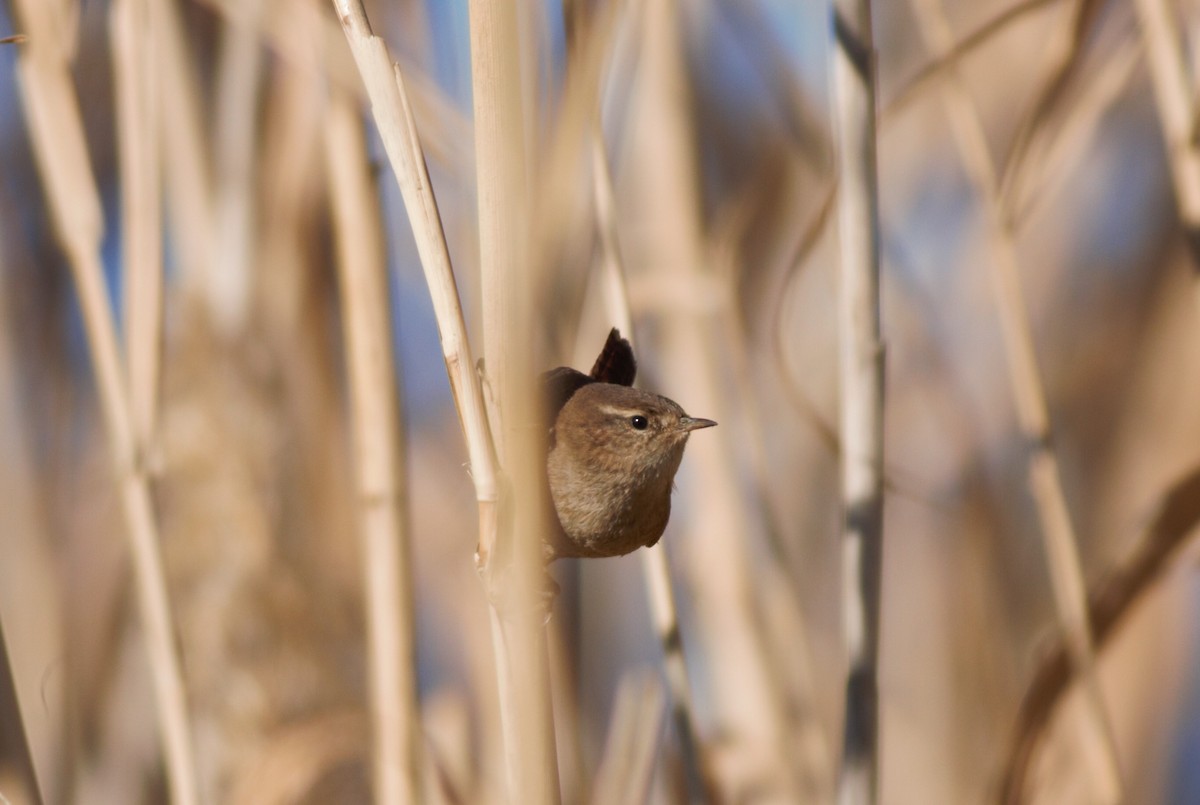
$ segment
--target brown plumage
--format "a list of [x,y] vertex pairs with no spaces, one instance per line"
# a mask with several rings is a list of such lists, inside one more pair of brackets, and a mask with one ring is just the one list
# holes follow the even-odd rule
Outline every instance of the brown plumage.
[[632,388],[637,366],[630,345],[614,327],[589,375],[562,366],[543,375],[543,388],[551,425],[547,461],[547,477],[556,520],[547,549],[547,558],[619,556],[659,541],[669,518],[671,489],[690,432],[717,424],[710,420],[688,417],[679,405],[668,398]]

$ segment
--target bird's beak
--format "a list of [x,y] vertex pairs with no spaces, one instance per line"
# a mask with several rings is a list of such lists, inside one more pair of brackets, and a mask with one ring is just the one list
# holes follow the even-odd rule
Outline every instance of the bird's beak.
[[685,416],[679,420],[679,429],[686,432],[690,432],[696,430],[716,426],[718,423],[712,420]]

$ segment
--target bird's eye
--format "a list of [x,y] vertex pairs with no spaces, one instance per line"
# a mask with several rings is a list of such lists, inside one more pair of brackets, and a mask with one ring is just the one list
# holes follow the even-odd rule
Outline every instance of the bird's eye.
[[646,417],[640,415],[631,416],[630,422],[633,428],[637,430],[645,430],[648,426],[648,421]]

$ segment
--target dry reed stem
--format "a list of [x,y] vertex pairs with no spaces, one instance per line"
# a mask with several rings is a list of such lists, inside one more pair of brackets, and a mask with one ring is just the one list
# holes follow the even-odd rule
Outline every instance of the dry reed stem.
[[[639,551],[652,621],[663,652],[664,670],[671,696],[672,713],[679,735],[681,750],[691,791],[711,799],[711,787],[703,760],[695,710],[695,703],[685,658],[674,591],[664,542]],[[602,288],[609,317],[636,348],[625,268],[619,244],[615,201],[611,173],[602,132],[600,103],[598,102],[591,146],[594,207],[602,246]],[[605,79],[609,70],[603,70],[597,102],[603,97]]]
[[600,767],[597,771],[590,800],[593,805],[630,805],[648,802],[654,762],[661,738],[664,697],[661,684],[654,675],[636,673],[624,675],[618,689]]
[[[1088,596],[1089,614],[1094,631],[1097,652],[1109,645],[1126,618],[1172,567],[1179,563],[1188,547],[1196,541],[1200,519],[1200,469],[1194,469],[1169,487],[1158,500],[1152,520],[1128,557],[1105,575]],[[1069,649],[1060,639],[1042,657],[1022,700],[1013,736],[1005,757],[997,801],[1002,805],[1020,805],[1025,799],[1027,782],[1033,771],[1033,759],[1047,728],[1075,679],[1071,665]]]
[[116,101],[118,144],[122,194],[121,222],[123,231],[125,342],[131,412],[138,451],[150,462],[157,419],[162,338],[161,333],[163,287],[156,70],[150,3],[146,0],[115,0],[109,12]]
[[[533,607],[526,605],[534,587],[530,556],[516,562],[517,577],[500,578],[492,571],[498,533],[495,457],[479,382],[471,359],[461,307],[441,223],[412,114],[398,67],[394,69],[383,41],[372,35],[362,4],[351,0],[334,0],[370,98],[375,119],[402,192],[437,317],[447,369],[467,444],[480,512],[480,534],[476,561],[492,602],[489,615],[496,668],[508,780],[514,802],[556,802],[559,795],[548,695],[546,650],[541,629],[532,623]],[[542,485],[528,482],[538,470],[536,450],[530,443],[533,433],[527,429],[517,438],[507,469],[515,480],[514,533],[525,538],[521,550],[527,554],[538,548],[541,508],[530,504],[529,495],[537,495]],[[501,401],[501,410],[525,411],[533,409],[511,403],[532,392],[526,383],[508,384],[510,398]],[[511,332],[488,333],[509,348],[530,343]],[[501,593],[514,592],[515,603],[503,617],[497,608]],[[512,314],[515,327],[530,325],[519,307]],[[522,424],[514,419],[504,422],[509,437]],[[512,356],[514,377],[523,377],[523,367]],[[513,304],[524,302],[521,295],[514,295]]]
[[139,606],[148,651],[169,790],[173,802],[190,805],[196,801],[197,787],[184,685],[174,637],[170,607],[159,548],[157,528],[143,456],[139,454],[113,315],[109,303],[100,255],[103,223],[97,189],[88,159],[83,129],[64,51],[55,50],[58,34],[45,6],[33,0],[23,0],[15,6],[30,33],[31,44],[19,54],[17,73],[20,93],[57,237],[68,257],[73,272],[123,510],[128,530]]
[[[663,384],[690,412],[728,423],[733,415],[721,378],[723,345],[713,334],[714,307],[729,303],[733,296],[712,273],[703,229],[699,162],[692,122],[692,91],[686,69],[680,10],[674,0],[652,0],[645,4],[643,43],[639,53],[638,89],[631,118],[636,120],[635,195],[646,214],[646,262],[670,303],[660,312]],[[715,795],[737,798],[750,790],[763,797],[791,798],[791,766],[782,757],[787,741],[784,710],[763,652],[763,636],[755,614],[755,591],[744,532],[752,519],[736,472],[737,460],[729,442],[736,431],[722,427],[690,441],[683,467],[691,489],[688,509],[675,514],[689,523],[681,545],[713,696],[712,709],[717,731],[726,735],[720,772],[714,762],[714,777],[721,790]],[[715,288],[716,302],[703,298]]]
[[[1018,421],[1029,448],[1027,469],[1049,567],[1059,626],[1069,647],[1072,663],[1084,686],[1085,702],[1084,747],[1100,802],[1119,802],[1123,785],[1113,729],[1097,678],[1091,630],[1087,614],[1085,584],[1078,552],[1078,539],[1070,516],[1052,438],[1052,430],[1022,290],[1014,233],[1004,215],[997,175],[988,151],[986,137],[972,99],[955,71],[950,73],[950,80],[943,84],[950,122],[964,166],[988,215],[991,274]],[[953,46],[953,37],[938,0],[914,0],[913,6],[926,47],[943,59]]]
[[326,165],[330,178],[337,245],[343,322],[351,396],[368,628],[368,675],[371,698],[374,791],[379,802],[416,804],[421,801],[422,742],[417,698],[414,593],[406,518],[406,482],[403,459],[404,435],[393,352],[389,294],[382,231],[364,134],[358,112],[344,97],[334,97],[327,113],[325,132]]
[[[1031,143],[1061,100],[1074,69],[1081,64],[1081,55],[1086,37],[1098,16],[1101,6],[1098,0],[1076,0],[1068,12],[1061,12],[1066,19],[1064,23],[1054,28],[1051,38],[1042,51],[1042,66],[1039,72],[1041,78],[1035,83],[1038,89],[1027,113],[1022,116],[1022,122],[1009,149],[1000,180],[998,194],[1003,205],[1002,213],[1006,219],[1010,218],[1014,199],[1010,188],[1014,179],[1024,162]],[[956,71],[951,63],[948,75],[954,76]]]
[[[0,464],[0,509],[4,510],[3,561],[0,569],[0,664],[6,661],[16,705],[15,719],[27,748],[29,780],[37,794],[36,802],[51,803],[61,802],[67,759],[64,676],[46,672],[60,662],[65,650],[63,613],[66,596],[54,550],[38,485],[39,475],[26,413],[20,406],[20,394],[29,380],[21,374],[22,363],[13,343],[17,334],[11,301],[21,295],[15,293],[13,266],[6,265],[0,248],[0,351],[0,442],[6,445],[4,459]],[[19,760],[21,750],[11,753]]]
[[207,137],[202,121],[200,93],[190,58],[188,41],[183,32],[176,0],[165,0],[152,3],[152,21],[156,43],[159,97],[160,142],[163,158],[167,211],[175,262],[179,266],[180,286],[186,294],[199,294],[205,285],[213,259],[215,243],[212,182],[205,142]]
[[[212,320],[220,334],[230,338],[242,331],[251,307],[253,265],[255,261],[255,200],[259,89],[262,72],[262,48],[254,25],[227,23],[223,28],[218,59],[214,117],[215,215],[216,253],[202,290]],[[244,0],[244,8],[252,21],[262,16],[264,0]]]
[[530,256],[533,261],[544,261],[554,256],[581,216],[578,203],[580,182],[586,181],[581,171],[581,155],[585,153],[593,131],[598,92],[602,84],[600,77],[614,48],[625,15],[626,2],[604,3],[577,33],[583,33],[583,40],[572,44],[562,90],[550,131],[539,154],[539,169],[534,178],[536,183],[531,199],[531,219],[535,226]]
[[1116,48],[1089,78],[1089,83],[1056,130],[1040,138],[1034,137],[1020,163],[1009,165],[1014,175],[1008,186],[1005,205],[1010,226],[1017,229],[1036,205],[1047,197],[1044,187],[1054,179],[1070,173],[1071,169],[1088,156],[1088,143],[1100,130],[1101,119],[1124,93],[1142,58],[1144,49],[1142,39],[1126,41]]
[[372,111],[406,207],[435,312],[447,372],[467,445],[471,475],[480,509],[479,563],[485,567],[489,562],[496,535],[496,481],[494,457],[483,400],[467,336],[460,300],[436,201],[428,177],[423,153],[401,74],[393,65],[383,40],[373,34],[360,0],[333,0],[371,103]]
[[1021,0],[996,15],[955,42],[951,50],[943,58],[932,58],[930,62],[905,81],[880,108],[881,122],[903,112],[909,104],[920,98],[930,85],[941,81],[949,70],[962,59],[978,48],[991,42],[992,38],[1003,33],[1011,26],[1024,20],[1026,15],[1040,10],[1045,6],[1060,2],[1062,0]]
[[883,386],[884,360],[880,329],[878,182],[876,162],[876,76],[870,0],[836,0],[834,5],[836,45],[833,68],[833,100],[840,191],[837,199],[840,252],[838,316],[842,502],[843,506],[842,564],[843,627],[848,658],[842,759],[838,783],[838,802],[847,805],[879,801],[878,654],[881,594],[883,517]]
[[[317,4],[308,1],[296,3],[285,0],[268,0],[262,14],[255,14],[253,7],[238,0],[197,0],[233,22],[257,31],[267,45],[293,68],[309,76],[312,81],[327,81],[339,90],[365,100],[363,84],[338,23],[319,13]],[[452,171],[464,171],[464,156],[470,137],[470,123],[456,105],[427,77],[415,72],[414,65],[400,54],[398,59],[406,76],[406,87],[421,127],[426,154]],[[404,6],[410,12],[415,6]]]
[[[596,119],[590,143],[593,189],[593,202],[602,251],[602,270],[601,281],[605,306],[612,322],[630,342],[634,344],[634,332],[630,305],[628,284],[619,243],[615,199],[611,170],[604,141],[600,107],[597,102]],[[597,101],[603,97],[603,85],[598,93]]]
[[[513,283],[525,262],[524,254],[528,246],[526,137],[517,6],[503,0],[470,0],[469,15],[476,181],[478,212],[482,320],[484,335],[484,365],[490,388],[497,399],[506,399],[508,381],[523,382],[509,372],[510,356],[499,334],[512,330],[517,289]],[[506,434],[493,417],[493,436],[502,465],[506,465]],[[500,413],[494,408],[489,411],[494,417]]]
[[[734,305],[724,311],[723,329],[729,340],[733,383],[744,392],[746,400],[739,413],[748,435],[744,441],[754,482],[757,508],[760,513],[772,561],[765,564],[760,586],[763,602],[759,609],[779,686],[788,703],[788,714],[794,714],[793,736],[797,755],[801,760],[801,781],[811,786],[806,793],[827,800],[831,795],[831,787],[826,784],[833,767],[829,736],[819,718],[809,627],[802,611],[800,584],[791,568],[797,565],[784,539],[783,517],[771,492],[774,485],[767,449],[773,431],[763,419],[762,398],[749,360],[755,349],[746,336],[753,329],[742,307]],[[748,202],[755,191],[750,189],[712,235],[713,262],[719,272],[735,278],[740,266],[739,244],[757,212],[757,206]],[[839,453],[838,436],[812,408],[802,408],[807,399],[801,393],[798,408],[810,414],[817,432],[827,432],[833,456]],[[789,368],[783,367],[789,383],[794,382]],[[781,337],[777,331],[772,342],[779,346]]]
[[1146,46],[1146,51],[1180,219],[1183,226],[1194,269],[1200,272],[1200,150],[1197,146],[1198,130],[1188,59],[1184,49],[1184,36],[1174,12],[1166,0],[1136,0],[1135,5]]
[[524,89],[528,76],[522,72],[521,6],[502,0],[472,0],[469,6],[485,372],[495,405],[490,408],[493,441],[508,481],[501,490],[501,507],[513,515],[504,519],[495,553],[500,560],[480,567],[491,598],[491,620],[509,795],[512,802],[557,803],[561,797],[549,680],[549,667],[545,631],[535,621],[537,588],[545,583],[541,562],[547,489],[544,480],[546,447],[528,412],[537,412],[533,349],[535,304],[541,284],[527,257],[531,232],[527,208],[526,109],[533,101]]

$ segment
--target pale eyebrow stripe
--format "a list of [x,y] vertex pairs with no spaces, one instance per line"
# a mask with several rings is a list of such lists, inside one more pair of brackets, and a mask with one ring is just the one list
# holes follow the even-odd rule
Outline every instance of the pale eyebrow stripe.
[[623,416],[628,415],[634,415],[642,412],[638,409],[623,408],[607,405],[598,406],[602,412],[607,414]]

